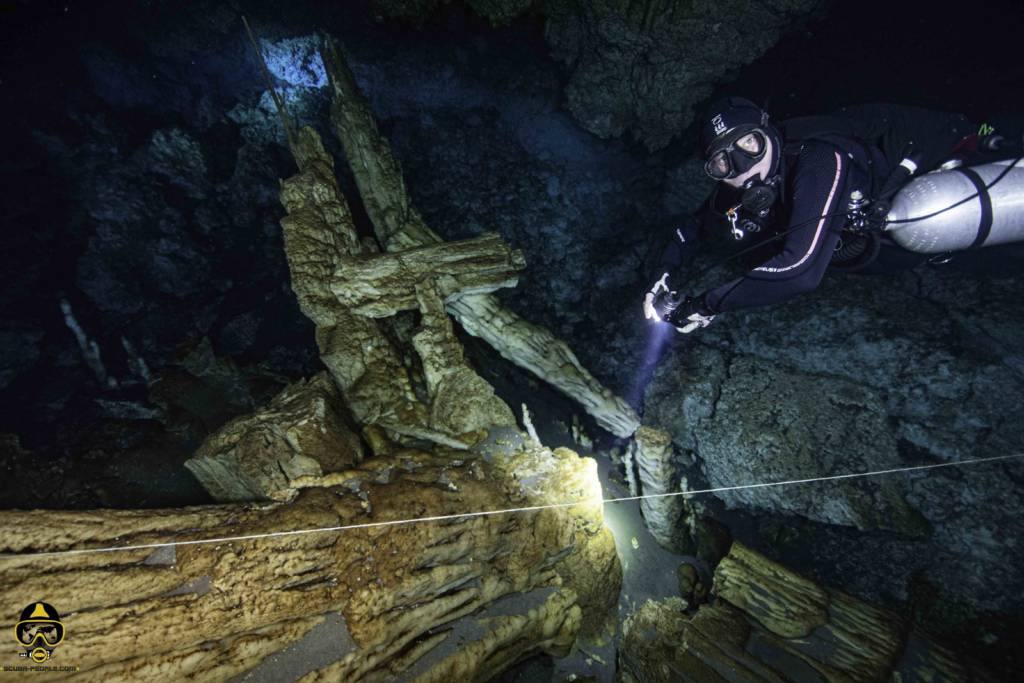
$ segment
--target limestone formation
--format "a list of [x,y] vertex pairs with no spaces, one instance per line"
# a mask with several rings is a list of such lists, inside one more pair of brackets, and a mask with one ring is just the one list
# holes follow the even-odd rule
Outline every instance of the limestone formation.
[[294,151],[301,172],[282,182],[281,200],[289,214],[281,220],[293,287],[302,310],[317,326],[316,335],[321,357],[341,391],[355,419],[363,424],[386,421],[412,425],[426,425],[426,409],[417,399],[400,356],[377,321],[360,316],[339,303],[329,289],[330,280],[342,258],[360,253],[362,248],[352,222],[351,213],[334,177],[333,162],[315,131],[307,127],[299,131]]
[[[80,679],[224,679],[251,669],[270,653],[298,640],[324,618],[341,613],[350,645],[340,642],[330,680],[384,680],[394,676],[443,641],[448,627],[504,596],[550,586],[563,588],[540,610],[496,622],[454,661],[442,660],[439,671],[487,671],[534,651],[564,654],[585,621],[599,622],[617,594],[618,565],[610,532],[603,527],[595,463],[567,451],[530,450],[509,462],[533,477],[517,483],[502,460],[488,461],[438,449],[434,454],[406,449],[309,482],[291,502],[162,510],[62,512],[0,512],[5,532],[0,549],[4,554],[0,596],[7,604],[22,604],[26,595],[43,595],[60,609],[70,635],[59,651],[62,661],[81,667]],[[571,507],[522,513],[453,518],[442,523],[414,523],[287,536],[258,537],[263,532],[329,527],[540,504],[553,501],[579,503]],[[250,539],[124,551],[39,556],[34,553],[143,544],[221,539],[250,535]]]
[[[666,354],[645,396],[645,422],[667,430],[681,448],[692,451],[711,487],[817,477],[965,460],[1024,451],[1024,383],[1014,367],[1024,355],[1024,337],[1013,335],[1009,321],[1024,319],[1024,300],[1014,279],[992,275],[967,277],[965,270],[924,268],[894,275],[880,297],[878,280],[856,276],[831,276],[799,305],[741,311],[727,328],[714,325],[685,353]],[[840,567],[845,589],[881,602],[894,595],[908,595],[914,585],[926,585],[931,619],[952,632],[963,632],[967,615],[982,612],[1020,613],[1024,606],[1024,545],[1004,542],[1020,534],[1024,510],[1014,467],[997,464],[864,478],[860,480],[726,492],[718,496],[732,505],[764,511],[757,524],[771,527],[781,514],[873,531],[862,535],[792,520],[828,549],[817,564]],[[724,282],[728,272],[711,273],[697,288]]]
[[284,389],[265,407],[250,415],[235,419],[206,440],[198,451],[185,464],[215,500],[223,502],[286,499],[294,494],[294,481],[301,477],[317,477],[354,466],[364,458],[363,447],[358,436],[346,422],[346,412],[339,392],[330,378],[323,373],[308,381],[300,381]]
[[[760,57],[822,4],[819,0],[774,0],[770,2],[749,2],[745,0],[575,0],[466,0],[467,6],[494,25],[506,23],[530,10],[545,15],[544,35],[553,56],[563,67],[566,107],[585,130],[601,137],[618,137],[628,134],[651,149],[661,149],[693,123],[697,108],[724,81],[729,80],[736,69]],[[441,0],[375,0],[374,4],[385,15],[423,21],[442,4]]]
[[413,344],[421,360],[431,406],[430,427],[441,432],[456,434],[485,430],[493,426],[516,426],[515,417],[510,408],[494,394],[494,389],[468,365],[445,308],[436,284],[428,281],[417,286],[415,291],[422,317],[421,329],[413,336]]
[[[679,477],[671,461],[673,449],[670,435],[661,430],[642,425],[636,432],[632,456],[638,468],[641,493],[646,496],[679,492]],[[676,539],[681,533],[685,533],[685,521],[683,517],[687,501],[680,495],[641,499],[640,506],[647,527],[657,542],[668,549],[677,549],[679,545]]]
[[793,680],[822,680],[852,683],[883,681],[994,681],[982,666],[967,658],[954,656],[950,650],[894,614],[833,590],[819,586],[736,542],[715,572],[714,591],[718,600],[688,614],[684,600],[649,601],[625,621],[619,657],[622,681],[761,681],[775,683]]
[[428,279],[434,282],[440,294],[446,301],[468,293],[487,293],[503,287],[516,286],[518,273],[525,265],[521,251],[511,249],[494,233],[475,238],[389,253],[340,258],[329,288],[341,303],[357,313],[376,318],[394,315],[398,311],[418,308],[415,290],[418,283]]
[[[330,40],[322,53],[332,92],[331,117],[335,131],[341,141],[379,242],[390,252],[441,243],[441,238],[429,228],[409,201],[399,165],[392,155],[387,142],[379,132],[367,102],[356,86],[354,78],[337,46]],[[486,340],[505,358],[530,371],[582,405],[602,426],[618,436],[629,437],[639,425],[639,419],[628,403],[605,388],[582,366],[569,347],[544,328],[530,324],[502,306],[493,295],[475,294],[463,296],[447,304],[447,308],[467,332]]]

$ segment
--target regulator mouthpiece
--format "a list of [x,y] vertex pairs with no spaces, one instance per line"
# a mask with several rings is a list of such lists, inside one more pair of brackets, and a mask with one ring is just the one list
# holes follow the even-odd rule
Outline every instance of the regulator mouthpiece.
[[760,218],[766,218],[777,198],[777,194],[774,182],[764,182],[751,179],[744,184],[744,191],[741,200],[742,207],[747,211]]

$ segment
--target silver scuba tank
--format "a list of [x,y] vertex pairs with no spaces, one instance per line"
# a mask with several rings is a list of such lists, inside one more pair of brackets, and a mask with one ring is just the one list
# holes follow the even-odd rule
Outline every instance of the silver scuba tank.
[[[932,172],[914,179],[896,194],[887,217],[886,232],[902,247],[912,252],[935,254],[1024,240],[1024,164],[1008,169],[1016,160],[1006,160],[968,168],[957,168]],[[989,189],[985,188],[1005,170],[1005,175]],[[948,208],[975,194],[976,196],[953,208]]]

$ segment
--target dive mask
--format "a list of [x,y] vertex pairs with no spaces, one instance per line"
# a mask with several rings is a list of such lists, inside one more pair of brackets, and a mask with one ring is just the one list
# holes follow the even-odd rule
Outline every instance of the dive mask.
[[767,141],[764,131],[755,126],[747,125],[738,128],[708,151],[708,159],[704,166],[706,174],[717,181],[736,177],[746,172],[764,157],[767,149]]

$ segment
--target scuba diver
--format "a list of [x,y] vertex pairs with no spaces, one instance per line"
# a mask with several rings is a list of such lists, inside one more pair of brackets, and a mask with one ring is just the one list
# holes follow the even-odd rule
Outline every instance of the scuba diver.
[[[984,124],[980,130],[962,115],[891,104],[869,104],[846,108],[829,115],[790,119],[775,126],[765,111],[749,100],[730,96],[712,103],[703,120],[699,142],[706,174],[719,183],[702,210],[675,229],[643,304],[645,318],[671,323],[682,334],[708,326],[721,312],[774,304],[817,288],[829,266],[845,271],[885,271],[948,256],[952,252],[1024,239],[1024,163],[1017,167],[1022,146],[1020,130],[1011,138]],[[752,235],[756,243],[741,254],[773,247],[763,260],[739,278],[694,296],[683,295],[680,268],[692,264],[702,233],[723,216],[737,241]],[[964,164],[987,164],[969,169]],[[1013,170],[1012,176],[996,187]]]

